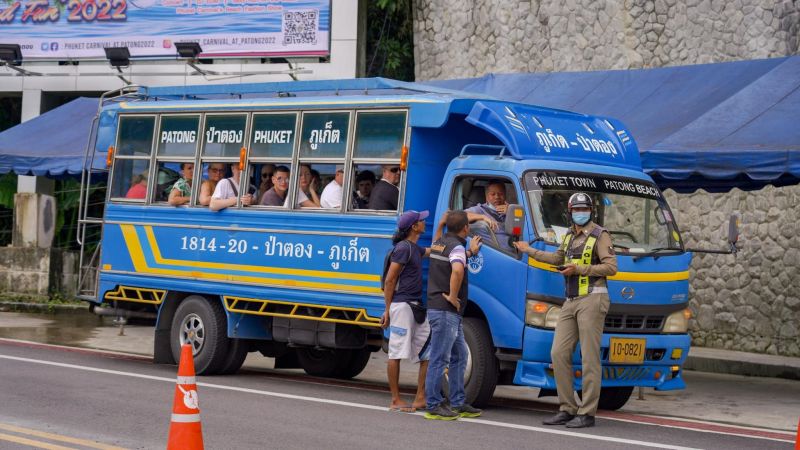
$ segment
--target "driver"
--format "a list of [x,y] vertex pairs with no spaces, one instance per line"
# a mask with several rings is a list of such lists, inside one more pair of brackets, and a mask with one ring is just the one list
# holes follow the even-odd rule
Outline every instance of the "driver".
[[[486,203],[476,205],[465,210],[470,223],[481,221],[485,222],[486,226],[494,232],[500,247],[503,251],[513,252],[514,250],[509,241],[510,236],[506,234],[504,226],[508,204],[506,201],[506,187],[503,181],[495,180],[491,180],[486,188],[485,195]],[[473,231],[482,238],[483,242],[492,242],[492,238],[488,230],[483,227],[476,227]]]
[[[594,427],[601,386],[601,362],[600,347],[606,314],[610,307],[606,278],[617,273],[617,263],[609,232],[591,221],[593,205],[590,196],[584,193],[575,193],[569,198],[567,207],[573,223],[557,251],[547,252],[531,248],[527,242],[515,242],[516,248],[539,261],[559,266],[559,271],[565,278],[565,299],[557,321],[551,354],[560,406],[559,412],[551,418],[542,422],[546,425],[565,425],[569,428]],[[580,409],[575,401],[572,356],[578,340],[581,346],[582,368],[582,404]]]

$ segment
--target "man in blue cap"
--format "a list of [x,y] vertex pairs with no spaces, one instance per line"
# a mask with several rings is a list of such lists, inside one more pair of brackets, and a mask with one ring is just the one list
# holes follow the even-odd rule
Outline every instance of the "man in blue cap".
[[[429,215],[428,211],[419,211],[408,210],[398,217],[397,229],[393,237],[394,247],[390,256],[390,263],[385,275],[384,292],[386,308],[381,320],[381,327],[390,329],[387,372],[392,399],[390,410],[410,413],[425,406],[424,383],[427,371],[427,354],[430,331],[422,301],[422,259],[430,254],[430,248],[423,248],[417,244],[420,237],[425,231],[425,220]],[[420,364],[417,391],[415,399],[411,405],[404,403],[399,396],[399,369],[401,359],[407,359]],[[436,233],[441,233],[442,223]]]

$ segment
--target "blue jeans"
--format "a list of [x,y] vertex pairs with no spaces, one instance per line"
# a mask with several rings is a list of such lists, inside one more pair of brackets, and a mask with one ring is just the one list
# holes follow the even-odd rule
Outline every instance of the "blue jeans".
[[462,318],[459,314],[440,310],[428,309],[428,318],[431,330],[430,339],[430,359],[425,384],[426,406],[428,410],[434,408],[443,402],[442,389],[444,370],[448,367],[450,407],[454,408],[463,406],[465,401],[464,382],[464,377],[467,361],[467,347],[464,337],[462,325]]

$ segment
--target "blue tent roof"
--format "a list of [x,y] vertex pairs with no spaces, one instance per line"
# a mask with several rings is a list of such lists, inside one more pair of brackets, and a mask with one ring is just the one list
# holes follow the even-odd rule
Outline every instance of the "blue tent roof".
[[21,175],[54,176],[75,175],[80,174],[89,137],[91,125],[98,108],[98,99],[86,98],[78,98],[70,102],[0,133],[0,174],[12,171]]
[[492,74],[473,79],[430,81],[426,83],[434,86],[479,93],[501,99],[618,118],[630,129],[639,146],[644,168],[661,186],[686,191],[702,188],[713,192],[732,188],[755,189],[767,184],[784,185],[800,183],[800,127],[796,123],[800,113],[800,56],[784,58],[638,70],[558,73]]

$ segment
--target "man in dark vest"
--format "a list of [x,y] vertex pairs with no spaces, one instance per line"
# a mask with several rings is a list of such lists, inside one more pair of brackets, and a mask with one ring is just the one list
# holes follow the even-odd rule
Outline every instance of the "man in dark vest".
[[[553,417],[544,421],[544,425],[565,425],[570,428],[594,427],[600,392],[602,372],[600,346],[606,314],[610,306],[606,278],[617,273],[617,264],[609,232],[591,221],[593,206],[591,197],[584,193],[575,193],[568,199],[568,209],[573,223],[557,252],[547,252],[530,248],[526,242],[516,242],[515,246],[538,261],[561,267],[560,273],[565,276],[565,301],[557,321],[551,355],[561,410]],[[582,404],[579,409],[574,396],[572,359],[577,341],[580,341],[582,360]]]
[[[446,217],[447,233],[433,243],[431,247],[427,294],[428,302],[428,316],[431,332],[429,367],[425,383],[426,411],[425,418],[437,420],[454,420],[460,417],[479,417],[482,411],[465,403],[464,380],[468,352],[462,326],[462,319],[468,299],[467,259],[479,251],[481,238],[477,236],[473,237],[469,246],[469,250],[465,250],[469,224],[465,211],[450,211]],[[450,408],[444,406],[441,392],[444,370],[448,365]]]

